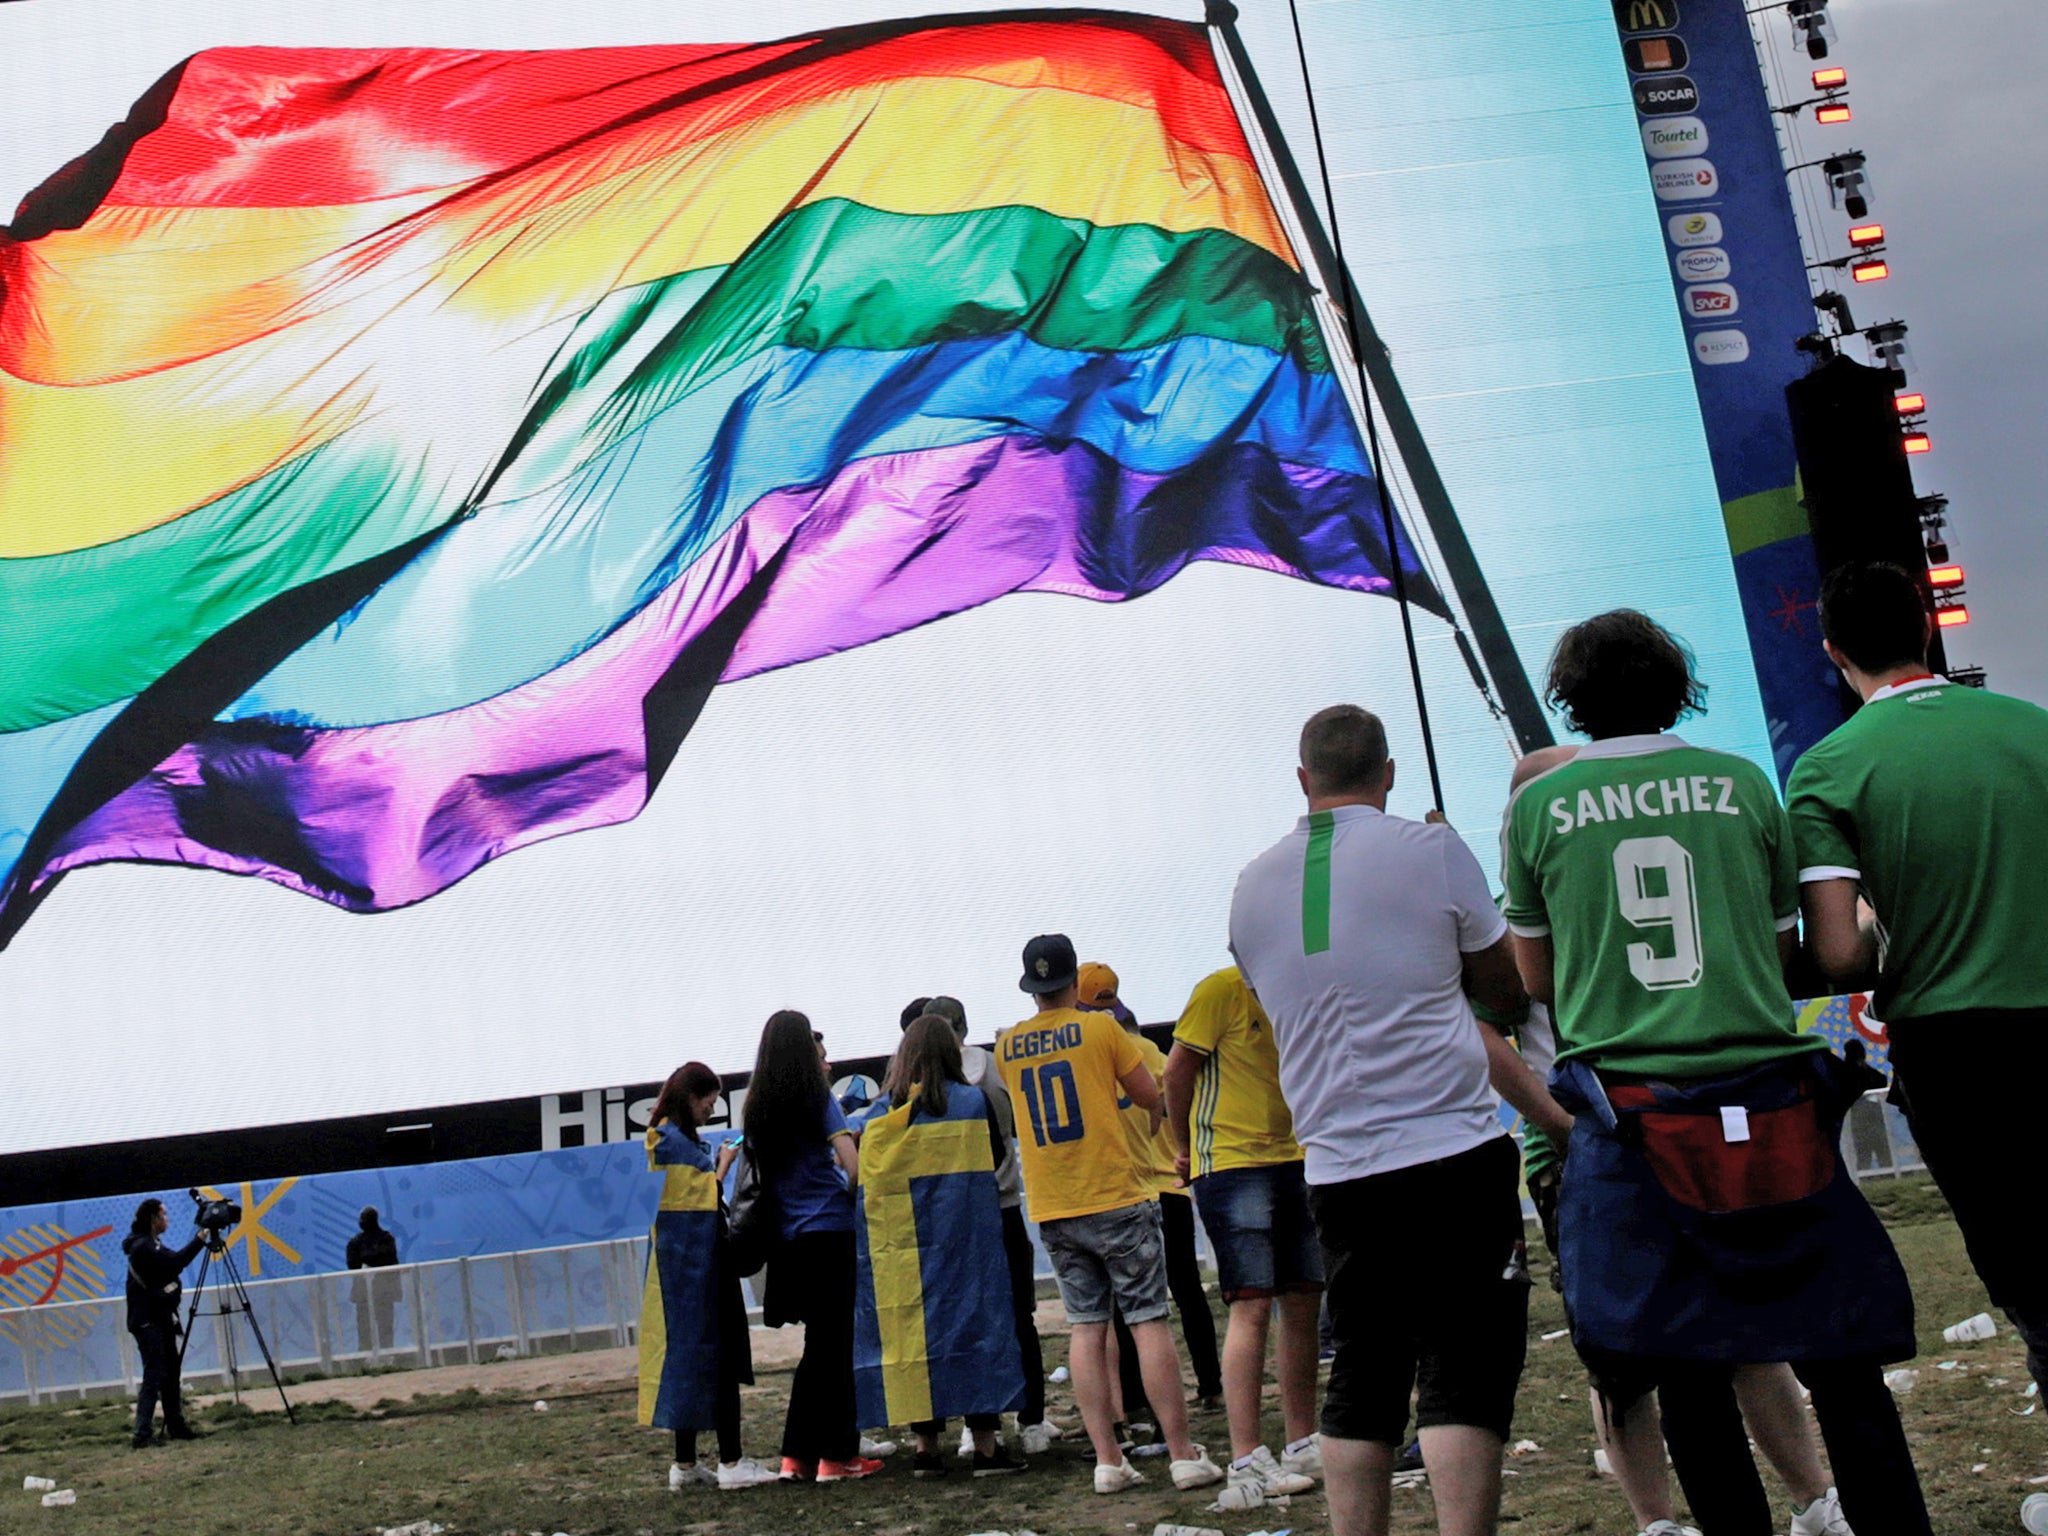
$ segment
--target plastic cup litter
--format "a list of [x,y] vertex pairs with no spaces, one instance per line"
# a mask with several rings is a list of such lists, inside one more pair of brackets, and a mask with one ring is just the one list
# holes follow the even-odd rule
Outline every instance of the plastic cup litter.
[[1980,1313],[1944,1329],[1943,1338],[1952,1345],[1987,1340],[1997,1335],[1997,1325],[1988,1313]]
[[23,1478],[22,1488],[25,1492],[39,1492],[56,1490],[56,1482],[52,1479],[30,1475]]
[[61,1489],[43,1493],[41,1500],[42,1506],[52,1508],[76,1505],[76,1492],[70,1489]]
[[1882,1380],[1893,1393],[1902,1393],[1910,1391],[1918,1384],[1920,1374],[1916,1369],[1900,1368],[1884,1373]]
[[2022,1527],[2033,1536],[2048,1536],[2048,1493],[2036,1493],[2028,1496],[2021,1505],[2020,1516]]

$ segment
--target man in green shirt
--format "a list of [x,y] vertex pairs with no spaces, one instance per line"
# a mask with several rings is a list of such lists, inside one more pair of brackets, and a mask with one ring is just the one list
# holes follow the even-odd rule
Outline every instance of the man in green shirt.
[[1673,1463],[1699,1526],[1720,1536],[1761,1536],[1775,1529],[1732,1390],[1736,1365],[1791,1360],[1811,1391],[1848,1517],[1862,1536],[1930,1532],[1923,1497],[1880,1363],[1912,1354],[1911,1298],[1902,1267],[1835,1150],[1841,1111],[1857,1095],[1846,1067],[1798,1029],[1783,975],[1798,918],[1799,883],[1789,824],[1766,775],[1746,759],[1693,747],[1667,731],[1704,702],[1686,649],[1646,615],[1623,609],[1587,620],[1561,636],[1549,667],[1548,697],[1591,743],[1523,785],[1510,803],[1503,841],[1506,912],[1527,991],[1553,1008],[1559,1051],[1554,1091],[1575,1117],[1558,1212],[1561,1261],[1576,1343],[1599,1379],[1648,1377],[1658,1389]]
[[1877,970],[1872,1012],[1887,1025],[1895,1100],[1902,1099],[1920,1152],[1954,1211],[1981,1279],[2027,1341],[2031,1374],[2048,1387],[2048,1268],[2040,1260],[2040,1140],[2030,1079],[2012,1066],[2033,1060],[2048,1029],[2048,710],[1931,676],[1924,661],[1932,622],[1918,582],[1899,567],[1872,563],[1838,569],[1823,586],[1820,613],[1826,652],[1865,703],[1855,716],[1802,756],[1787,785],[1811,950],[1831,979],[1853,986]]

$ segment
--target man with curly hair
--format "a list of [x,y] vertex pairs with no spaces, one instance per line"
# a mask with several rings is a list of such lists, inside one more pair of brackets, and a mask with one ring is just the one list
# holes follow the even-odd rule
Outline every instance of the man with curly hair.
[[1558,1209],[1560,1256],[1576,1342],[1599,1381],[1659,1392],[1671,1458],[1693,1514],[1708,1536],[1765,1536],[1776,1529],[1743,1429],[1732,1380],[1739,1364],[1790,1361],[1810,1390],[1847,1516],[1861,1536],[1931,1531],[1917,1477],[1881,1364],[1913,1354],[1912,1298],[1897,1254],[1839,1158],[1841,1118],[1870,1078],[1798,1031],[1784,975],[1799,918],[1799,881],[1789,822],[1767,775],[1747,759],[1694,747],[1669,731],[1705,703],[1688,650],[1643,613],[1619,610],[1591,618],[1563,634],[1550,660],[1548,698],[1590,744],[1522,785],[1510,805],[1503,849],[1507,916],[1526,990],[1553,1008],[1559,1048],[1553,1090],[1574,1116]]

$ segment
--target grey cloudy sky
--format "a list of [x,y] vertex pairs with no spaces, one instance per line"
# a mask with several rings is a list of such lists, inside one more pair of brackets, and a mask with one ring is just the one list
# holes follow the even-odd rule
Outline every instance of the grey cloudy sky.
[[[2041,138],[2041,81],[2048,76],[2048,12],[2035,0],[1835,0],[1838,42],[1829,61],[1848,67],[1855,120],[1844,128],[1803,130],[1809,155],[1843,146],[1865,150],[1874,184],[1872,214],[1886,225],[1892,278],[1851,296],[1859,325],[1895,316],[1908,322],[1912,387],[1928,394],[1933,450],[1914,466],[1919,489],[1951,496],[1951,553],[1967,568],[1972,623],[1952,636],[1952,658],[1984,665],[1994,688],[2048,704],[2048,646],[2041,637],[2048,554],[2043,492],[2048,476],[2048,157]],[[1830,219],[1840,255],[1841,216]],[[1774,41],[1787,30],[1773,18]]]

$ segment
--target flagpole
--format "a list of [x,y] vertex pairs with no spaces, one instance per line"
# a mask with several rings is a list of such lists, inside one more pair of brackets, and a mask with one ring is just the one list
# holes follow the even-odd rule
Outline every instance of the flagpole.
[[[1387,495],[1385,467],[1379,459],[1371,400],[1375,395],[1387,419],[1387,429],[1414,489],[1451,586],[1471,628],[1479,657],[1472,656],[1462,631],[1455,638],[1488,701],[1500,708],[1522,753],[1553,744],[1555,738],[1397,376],[1385,343],[1377,332],[1342,255],[1340,231],[1326,229],[1236,27],[1237,10],[1230,0],[1206,0],[1208,25],[1221,44],[1277,176],[1306,252],[1330,289],[1341,285],[1342,309],[1356,363],[1367,383],[1362,411],[1383,499]],[[1319,164],[1333,221],[1336,213],[1299,21],[1295,16],[1295,38],[1301,58]],[[1389,534],[1389,552],[1400,589],[1399,560]],[[1422,710],[1419,668],[1416,673],[1418,709]]]

